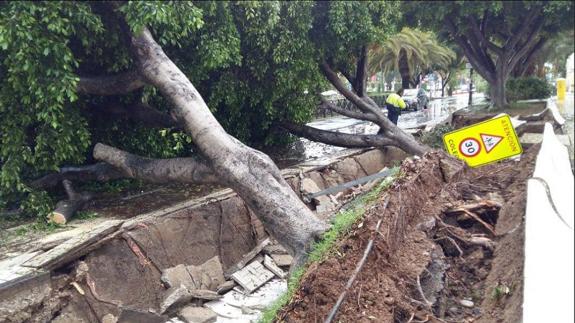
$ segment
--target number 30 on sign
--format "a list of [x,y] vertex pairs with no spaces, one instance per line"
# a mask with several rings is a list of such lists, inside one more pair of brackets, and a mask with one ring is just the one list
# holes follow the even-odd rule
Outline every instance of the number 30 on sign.
[[466,127],[457,130],[444,135],[443,139],[446,150],[452,155],[467,162],[470,167],[476,167],[515,156],[520,155],[523,151],[508,114],[498,117]]

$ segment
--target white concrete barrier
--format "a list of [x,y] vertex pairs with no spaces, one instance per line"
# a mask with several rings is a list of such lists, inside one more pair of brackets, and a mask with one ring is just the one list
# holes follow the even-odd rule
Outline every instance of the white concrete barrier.
[[561,144],[553,132],[551,124],[546,123],[543,142],[537,159],[533,178],[528,180],[525,240],[524,292],[523,315],[523,323],[555,322],[553,323],[574,322],[573,304],[575,291],[574,284],[574,253],[575,233],[573,229],[574,217],[574,180],[566,147]]

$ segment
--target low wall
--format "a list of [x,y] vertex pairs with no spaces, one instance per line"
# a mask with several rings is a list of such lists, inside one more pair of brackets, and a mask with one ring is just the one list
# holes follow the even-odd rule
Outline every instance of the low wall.
[[[146,312],[158,310],[166,289],[160,280],[162,270],[179,265],[199,265],[215,256],[219,256],[224,270],[236,263],[261,240],[267,236],[261,223],[238,196],[232,190],[226,189],[195,200],[186,202],[126,220],[107,221],[86,235],[76,237],[42,254],[36,255],[21,266],[35,270],[34,274],[50,272],[51,280],[47,286],[44,277],[42,294],[13,293],[22,289],[23,281],[0,289],[0,322],[45,321],[49,317],[55,322],[70,322],[70,317],[75,322],[99,322],[107,313],[117,317],[126,309]],[[383,150],[351,151],[329,161],[305,163],[282,171],[287,181],[301,198],[300,174],[313,180],[320,189],[326,188],[372,174],[405,158],[405,153],[398,149],[391,147]],[[31,277],[25,284],[32,282],[37,278]],[[70,286],[73,281],[77,286]],[[85,291],[82,296],[79,290]]]

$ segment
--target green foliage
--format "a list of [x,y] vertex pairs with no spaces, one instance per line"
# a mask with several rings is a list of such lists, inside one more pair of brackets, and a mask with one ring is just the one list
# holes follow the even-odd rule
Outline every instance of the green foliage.
[[358,222],[363,216],[369,205],[373,203],[380,197],[382,192],[387,189],[394,180],[394,176],[398,175],[399,168],[394,168],[391,176],[386,178],[372,190],[361,197],[351,202],[350,206],[345,210],[335,215],[331,228],[323,235],[322,240],[315,244],[306,264],[292,273],[288,281],[288,291],[279,298],[263,312],[260,323],[264,323],[273,322],[278,311],[283,307],[288,304],[291,299],[300,286],[301,279],[309,266],[315,262],[319,262],[336,252],[335,247],[337,242],[347,235],[350,231],[354,223]]
[[510,101],[526,100],[535,99],[544,99],[548,98],[551,94],[551,88],[549,84],[543,79],[538,78],[534,77],[527,77],[525,78],[513,78],[508,80],[506,84],[507,97],[508,97]]
[[326,81],[319,71],[318,61],[326,59],[340,67],[354,64],[361,47],[383,39],[395,29],[400,5],[396,2],[366,2],[206,1],[123,1],[113,13],[114,3],[57,1],[31,2],[13,2],[0,3],[0,208],[17,206],[17,201],[28,200],[22,204],[29,213],[43,218],[49,209],[48,194],[35,191],[26,184],[32,179],[57,170],[64,165],[92,163],[91,150],[95,143],[101,142],[145,156],[165,158],[190,155],[193,147],[192,139],[179,130],[148,128],[137,122],[99,113],[97,109],[112,104],[119,106],[144,102],[163,112],[170,111],[170,103],[156,90],[149,86],[129,95],[106,97],[78,94],[76,88],[81,76],[100,76],[133,70],[136,66],[132,59],[118,19],[122,16],[136,34],[146,25],[171,58],[193,82],[216,117],[230,134],[250,145],[258,147],[286,143],[290,137],[276,131],[275,122],[286,119],[300,123],[311,120],[317,101],[317,93],[325,89]]
[[420,72],[430,71],[436,69],[447,69],[456,58],[455,53],[448,47],[438,41],[435,34],[431,32],[427,32],[412,28],[404,27],[400,32],[390,37],[380,45],[373,46],[370,50],[369,70],[373,72],[379,70],[380,65],[383,69],[384,73],[388,73],[393,70],[399,70],[400,52],[405,53],[411,74],[416,75]]
[[444,146],[443,140],[443,136],[447,133],[455,130],[449,123],[444,125],[439,125],[435,127],[432,131],[428,132],[424,132],[420,138],[420,141],[424,144],[437,149],[442,149]]

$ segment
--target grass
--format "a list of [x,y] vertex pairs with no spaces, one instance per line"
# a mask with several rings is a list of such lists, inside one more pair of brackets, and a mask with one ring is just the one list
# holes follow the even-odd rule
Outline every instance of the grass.
[[311,264],[319,262],[332,255],[335,251],[336,242],[346,235],[357,221],[364,215],[368,205],[373,203],[385,189],[387,189],[397,176],[399,169],[398,167],[393,167],[392,177],[385,178],[382,182],[369,192],[351,202],[347,208],[336,215],[330,228],[323,236],[322,240],[315,244],[306,264],[292,273],[288,280],[288,290],[270,306],[263,312],[260,323],[271,323],[275,318],[279,310],[289,303],[294,294],[299,288],[303,275]]

